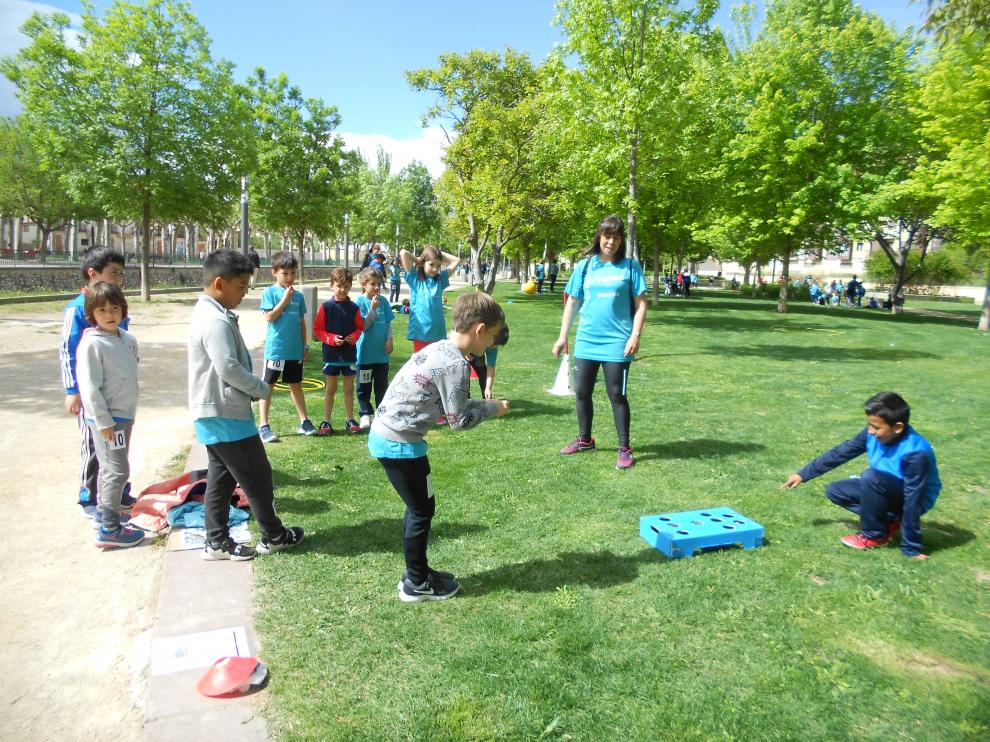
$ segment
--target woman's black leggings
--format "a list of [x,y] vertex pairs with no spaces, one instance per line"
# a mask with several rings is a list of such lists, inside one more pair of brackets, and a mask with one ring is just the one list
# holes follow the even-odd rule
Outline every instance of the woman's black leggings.
[[591,438],[593,415],[592,395],[597,378],[599,367],[603,367],[607,395],[610,400],[618,439],[618,446],[629,447],[630,409],[626,394],[630,362],[607,362],[587,360],[578,358],[575,362],[575,385],[577,416],[579,435],[586,440]]

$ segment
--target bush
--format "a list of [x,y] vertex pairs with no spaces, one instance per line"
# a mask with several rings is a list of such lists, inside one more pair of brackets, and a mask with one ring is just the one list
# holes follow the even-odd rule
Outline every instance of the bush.
[[[740,286],[739,291],[740,295],[745,298],[770,299],[776,300],[779,299],[780,289],[780,285],[776,283],[766,283],[762,284],[744,284]],[[809,286],[803,283],[798,288],[791,284],[788,288],[788,301],[810,301],[810,290]]]
[[[943,249],[928,254],[922,267],[905,285],[911,286],[938,285],[950,285],[970,279],[970,271],[964,262],[956,252]],[[894,269],[884,252],[873,252],[865,262],[866,275],[873,283],[888,285],[894,282]],[[906,272],[909,276],[918,266],[919,258],[918,253],[909,253],[908,258],[908,267]]]

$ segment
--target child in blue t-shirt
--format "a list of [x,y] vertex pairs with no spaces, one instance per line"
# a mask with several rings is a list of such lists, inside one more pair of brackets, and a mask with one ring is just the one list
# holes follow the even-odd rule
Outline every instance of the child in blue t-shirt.
[[543,285],[546,277],[545,268],[542,262],[536,264],[534,273],[537,284],[537,294],[543,294]]
[[305,317],[307,309],[303,295],[294,289],[298,260],[293,252],[283,251],[272,256],[272,272],[275,283],[264,290],[261,300],[260,308],[268,322],[265,345],[265,362],[264,379],[270,388],[268,397],[260,401],[260,435],[263,442],[272,443],[280,440],[269,425],[269,415],[273,388],[280,378],[289,386],[290,394],[300,421],[298,432],[309,437],[317,432],[308,416],[302,386],[304,363],[309,360]]
[[393,349],[392,321],[393,317],[391,306],[381,298],[381,274],[370,268],[360,271],[358,278],[363,292],[355,301],[360,311],[365,326],[357,344],[358,385],[357,392],[360,418],[359,425],[361,429],[369,429],[374,411],[370,401],[373,390],[377,404],[381,404],[388,386],[389,357]]
[[578,430],[578,438],[560,451],[564,455],[595,450],[595,442],[591,435],[593,415],[592,394],[600,366],[603,370],[607,393],[611,404],[618,440],[617,470],[628,469],[635,463],[629,443],[630,409],[626,394],[629,368],[638,349],[646,314],[646,285],[639,262],[625,256],[624,224],[617,216],[608,216],[601,222],[585,258],[576,265],[565,289],[567,297],[559,336],[553,347],[554,356],[559,356],[566,344],[572,320],[580,307],[580,320],[573,349]]
[[446,338],[447,333],[442,300],[443,291],[450,285],[449,273],[458,263],[458,257],[441,252],[435,245],[427,245],[418,258],[405,249],[401,250],[399,256],[410,295],[410,314],[407,333],[407,338],[412,341],[413,351],[417,352],[431,343]]
[[880,392],[865,402],[866,426],[859,434],[824,453],[786,480],[784,486],[791,489],[865,453],[870,465],[860,476],[829,483],[825,490],[827,499],[859,515],[861,531],[841,538],[843,545],[856,549],[869,549],[885,545],[902,528],[901,551],[906,556],[923,560],[920,517],[934,506],[942,487],[934,451],[930,443],[909,425],[910,407],[901,396],[893,392]]
[[331,299],[321,305],[316,316],[313,329],[314,337],[323,343],[323,372],[326,377],[324,405],[324,419],[318,430],[318,435],[329,435],[333,433],[331,421],[339,377],[344,376],[344,401],[345,415],[344,430],[349,433],[359,433],[360,427],[354,416],[354,380],[357,373],[357,356],[356,345],[363,330],[363,320],[359,307],[348,297],[353,282],[350,272],[344,268],[334,268],[330,274],[330,287],[333,293]]

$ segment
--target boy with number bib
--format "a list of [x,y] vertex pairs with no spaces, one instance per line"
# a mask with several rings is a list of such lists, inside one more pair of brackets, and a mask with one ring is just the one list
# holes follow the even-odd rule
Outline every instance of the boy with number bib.
[[405,504],[403,547],[406,569],[398,583],[399,599],[404,602],[450,599],[461,587],[451,573],[434,570],[428,565],[427,552],[430,529],[435,507],[427,445],[424,439],[427,432],[436,427],[436,419],[444,417],[448,426],[456,430],[466,430],[492,417],[505,415],[509,401],[469,400],[470,379],[468,357],[482,353],[493,344],[505,321],[502,309],[488,294],[477,292],[459,296],[453,307],[453,330],[448,339],[438,341],[413,354],[392,381],[378,410],[369,434],[368,450],[382,465],[391,483]]
[[144,540],[144,532],[121,525],[121,500],[130,474],[128,455],[138,396],[138,346],[134,336],[119,326],[127,316],[127,302],[119,286],[105,281],[89,286],[84,305],[86,319],[93,325],[84,332],[77,348],[77,365],[79,389],[84,416],[91,432],[99,465],[98,490],[100,526],[94,545],[103,550],[136,546]]
[[[280,377],[289,387],[291,397],[300,421],[298,432],[303,435],[312,436],[317,432],[307,414],[302,385],[304,363],[309,360],[305,315],[307,310],[303,295],[293,288],[299,261],[293,253],[285,251],[274,254],[272,260],[272,272],[275,283],[264,290],[260,307],[268,323],[266,336],[264,380],[272,389]],[[272,431],[269,422],[272,390],[268,397],[260,401],[260,435],[263,442],[272,443],[279,440],[277,434]]]
[[374,411],[370,401],[373,390],[377,404],[381,403],[388,387],[389,358],[393,348],[392,320],[393,316],[391,306],[381,298],[381,275],[372,268],[364,268],[358,276],[363,293],[357,298],[356,303],[361,313],[364,327],[357,344],[358,383],[357,390],[360,418],[359,425],[362,430],[369,429]]

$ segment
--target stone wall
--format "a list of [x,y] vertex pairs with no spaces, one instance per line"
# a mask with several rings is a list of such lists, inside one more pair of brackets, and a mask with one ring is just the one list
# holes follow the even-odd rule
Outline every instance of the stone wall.
[[[84,283],[78,266],[0,266],[0,292],[22,292],[31,294],[76,293]],[[202,272],[200,266],[181,266],[169,267],[157,266],[149,268],[151,287],[159,288],[197,287],[201,285]],[[307,266],[304,273],[308,283],[328,283],[331,267],[323,266],[311,267]],[[132,290],[140,287],[140,267],[128,265],[125,269],[125,289]],[[271,280],[270,270],[263,267],[259,273],[259,283],[266,286]]]

